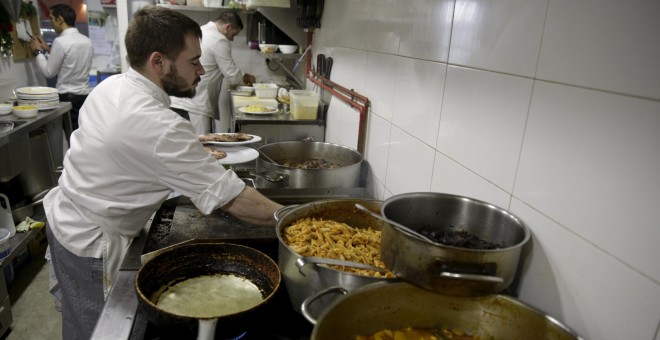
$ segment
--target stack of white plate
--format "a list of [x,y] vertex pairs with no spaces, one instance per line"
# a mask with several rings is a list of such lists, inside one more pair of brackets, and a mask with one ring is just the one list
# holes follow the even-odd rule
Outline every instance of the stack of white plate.
[[57,108],[60,103],[57,89],[50,87],[23,87],[15,90],[15,93],[17,100],[19,106],[30,105],[34,105],[40,110],[47,110]]

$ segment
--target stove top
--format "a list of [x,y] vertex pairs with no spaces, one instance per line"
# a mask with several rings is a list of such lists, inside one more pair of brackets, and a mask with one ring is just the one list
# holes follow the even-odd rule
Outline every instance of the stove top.
[[[155,215],[149,230],[134,240],[123,262],[107,299],[101,316],[92,335],[92,339],[132,340],[179,339],[195,339],[196,329],[162,330],[147,320],[146,315],[141,309],[135,291],[134,283],[135,277],[141,266],[140,258],[142,254],[185,241],[196,240],[208,242],[227,242],[245,245],[261,251],[277,261],[278,240],[275,234],[275,228],[262,228],[247,224],[228,214],[218,211],[206,216],[199,213],[186,197],[176,197],[166,201]],[[293,309],[283,280],[278,291],[269,302],[259,309],[263,311],[250,320],[247,327],[225,332],[218,330],[215,339],[224,340],[234,339],[249,340],[257,339],[264,340],[274,339],[281,340],[306,340],[310,338],[313,327],[301,314]],[[371,198],[364,188],[336,189],[259,189],[266,196],[283,205],[300,204],[323,199],[350,198]]]

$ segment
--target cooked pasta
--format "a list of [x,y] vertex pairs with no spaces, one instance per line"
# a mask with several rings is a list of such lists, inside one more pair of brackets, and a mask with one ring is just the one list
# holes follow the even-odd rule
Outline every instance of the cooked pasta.
[[[358,262],[384,268],[386,268],[380,257],[380,241],[381,231],[376,228],[355,228],[340,222],[306,217],[297,221],[284,229],[282,236],[287,245],[302,256],[313,256]],[[394,278],[394,274],[388,271],[386,275],[370,270],[341,266],[330,265],[331,268],[366,276]]]

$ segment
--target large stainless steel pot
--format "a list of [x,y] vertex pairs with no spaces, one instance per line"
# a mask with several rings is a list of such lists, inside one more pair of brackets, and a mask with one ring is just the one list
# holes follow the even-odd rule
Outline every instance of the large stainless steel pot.
[[[397,277],[429,290],[448,295],[461,296],[472,296],[499,293],[511,284],[516,272],[522,247],[530,238],[530,233],[522,221],[507,211],[485,202],[467,197],[441,193],[427,192],[396,195],[386,200],[381,207],[381,213],[389,222],[382,225],[381,256],[385,264]],[[425,230],[439,231],[447,230],[451,227],[464,230],[475,235],[481,239],[501,244],[501,248],[489,250],[482,250],[451,246],[425,240],[405,231],[402,225],[418,233]]]
[[[382,202],[375,200],[353,199],[332,199],[315,201],[288,209],[283,216],[278,216],[276,232],[279,241],[278,252],[278,264],[282,273],[285,285],[290,297],[294,309],[300,312],[302,304],[307,298],[329,287],[342,287],[348,291],[375,282],[397,280],[363,276],[318,265],[310,265],[299,268],[297,262],[302,257],[287,245],[282,236],[283,230],[300,219],[307,217],[327,219],[342,222],[356,228],[377,227],[379,223],[377,219],[366,213],[355,208],[355,204],[359,203],[373,211],[378,211]],[[321,303],[313,313],[316,313],[327,306],[327,302]]]
[[[260,155],[256,163],[256,187],[261,188],[352,188],[359,187],[363,159],[359,152],[345,146],[323,142],[289,141],[267,144],[259,147]],[[313,159],[322,159],[341,165],[336,169],[300,169],[280,165],[288,161],[303,161]]]
[[513,298],[502,295],[490,295],[474,297],[456,297],[443,295],[425,290],[404,282],[396,283],[376,283],[353,290],[330,305],[317,321],[312,333],[311,340],[354,340],[357,335],[368,335],[384,329],[398,329],[407,327],[436,329],[444,327],[450,329],[457,328],[481,339],[550,339],[563,340],[580,338],[555,319],[542,313]]
[[[137,295],[149,321],[161,329],[165,329],[172,338],[187,339],[194,338],[197,333],[197,339],[213,339],[217,328],[217,332],[226,336],[235,335],[252,325],[254,318],[270,316],[260,314],[264,309],[260,308],[271,299],[279,287],[281,280],[281,276],[278,266],[271,258],[255,249],[240,245],[227,243],[195,243],[173,247],[157,255],[143,265],[136,276],[135,284]],[[228,315],[207,318],[186,316],[170,313],[158,307],[155,302],[166,287],[191,278],[215,274],[226,275],[234,275],[247,279],[256,285],[262,293],[263,300],[261,304],[244,311]]]

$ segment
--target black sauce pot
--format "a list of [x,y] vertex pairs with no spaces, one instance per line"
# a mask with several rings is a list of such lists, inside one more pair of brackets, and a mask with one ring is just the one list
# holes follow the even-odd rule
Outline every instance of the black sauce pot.
[[[143,265],[136,276],[135,285],[141,308],[145,310],[148,320],[160,329],[161,333],[170,335],[174,338],[214,339],[215,333],[228,335],[237,334],[248,329],[250,320],[261,317],[262,307],[271,299],[278,289],[281,281],[281,276],[278,266],[270,257],[250,247],[228,243],[195,243],[177,246],[158,255]],[[264,299],[261,304],[244,311],[228,315],[206,318],[200,318],[176,315],[163,310],[156,306],[155,302],[166,286],[170,286],[185,280],[197,277],[216,274],[233,275],[242,277],[254,283],[260,290]]]

